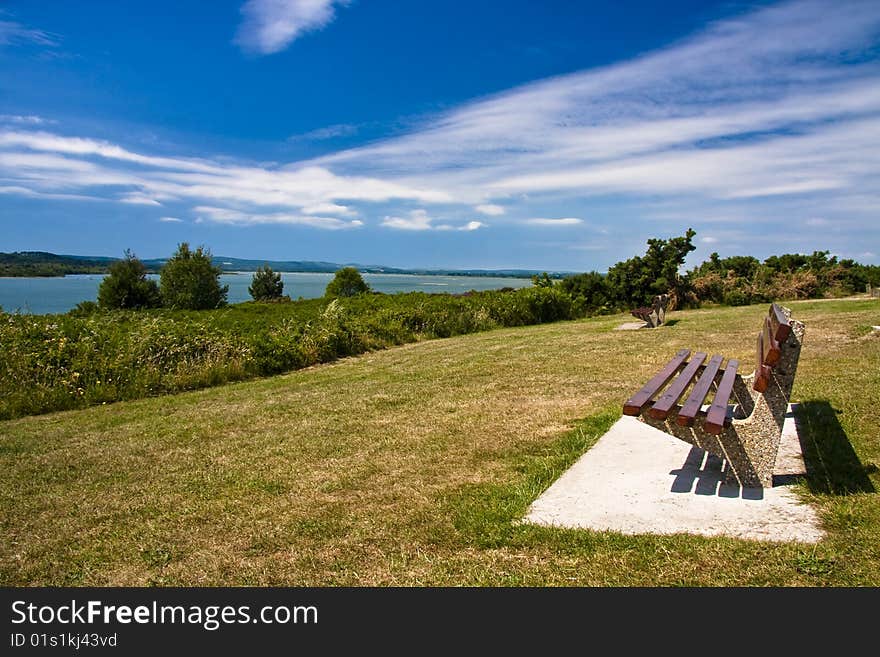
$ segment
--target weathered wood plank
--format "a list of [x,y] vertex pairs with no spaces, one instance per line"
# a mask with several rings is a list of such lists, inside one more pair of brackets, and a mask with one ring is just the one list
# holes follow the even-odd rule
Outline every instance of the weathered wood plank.
[[698,372],[708,354],[701,352],[697,352],[691,360],[684,368],[674,382],[669,386],[648,411],[651,416],[656,419],[665,419],[668,415],[673,406],[677,403]]
[[679,413],[676,421],[681,426],[692,426],[696,417],[700,410],[710,390],[723,359],[722,355],[715,355],[710,360]]
[[765,365],[763,361],[764,356],[763,337],[763,331],[758,333],[757,340],[756,360],[753,389],[758,392],[763,393],[769,384],[770,372],[770,368]]
[[779,343],[775,338],[771,324],[771,320],[768,316],[764,322],[762,340],[762,364],[772,367],[779,361],[781,354]]
[[724,371],[724,373],[714,396],[712,404],[708,411],[704,426],[707,432],[716,435],[722,432],[727,416],[727,410],[736,377],[739,361],[735,359],[729,359]]
[[771,325],[771,331],[775,340],[780,344],[783,344],[790,334],[791,330],[791,326],[787,317],[780,306],[775,303],[771,305],[769,312],[769,318]]
[[625,402],[623,412],[627,415],[636,416],[640,414],[642,409],[659,390],[677,373],[679,369],[690,354],[690,349],[681,349],[677,353],[666,365],[666,366],[636,393]]

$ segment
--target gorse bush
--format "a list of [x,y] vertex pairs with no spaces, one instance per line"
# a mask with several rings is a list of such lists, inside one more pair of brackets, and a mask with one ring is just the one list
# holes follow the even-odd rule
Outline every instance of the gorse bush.
[[712,253],[709,259],[689,272],[688,276],[696,303],[711,302],[728,305],[742,305],[772,301],[845,296],[865,291],[867,284],[880,284],[880,267],[860,264],[850,259],[839,260],[827,251],[817,251],[810,255],[790,254],[769,257],[762,262],[751,256],[737,256],[722,258],[716,253]]
[[695,248],[691,242],[696,233],[690,229],[683,236],[666,239],[650,239],[645,255],[614,264],[605,275],[595,272],[567,276],[559,286],[572,297],[574,316],[581,316],[628,310],[650,304],[655,295],[670,293],[670,309],[713,303],[735,306],[775,301],[844,296],[864,292],[867,285],[880,286],[880,267],[860,264],[852,260],[839,260],[827,251],[817,251],[810,255],[790,254],[769,257],[763,262],[752,256],[732,256],[724,259],[714,252],[708,260],[686,273],[682,272],[686,256]]

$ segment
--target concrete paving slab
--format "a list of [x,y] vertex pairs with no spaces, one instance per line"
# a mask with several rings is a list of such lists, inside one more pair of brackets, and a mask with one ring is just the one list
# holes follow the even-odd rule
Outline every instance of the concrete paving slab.
[[824,536],[816,511],[801,501],[790,486],[793,479],[806,472],[796,425],[790,408],[785,423],[772,488],[745,488],[724,484],[723,462],[702,450],[627,416],[623,416],[608,432],[530,506],[522,522],[543,525],[616,531],[627,534],[665,534],[686,533],[768,541],[818,542]]

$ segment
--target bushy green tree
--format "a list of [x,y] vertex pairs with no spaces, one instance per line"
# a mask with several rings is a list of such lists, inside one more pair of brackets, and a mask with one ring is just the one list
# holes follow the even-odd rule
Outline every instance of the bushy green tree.
[[200,246],[193,252],[186,242],[179,244],[178,249],[162,268],[160,274],[160,292],[163,305],[170,308],[199,310],[216,308],[225,305],[228,291],[228,285],[221,286],[219,279],[222,269],[213,265],[210,252]]
[[275,272],[266,264],[255,272],[248,290],[253,299],[257,301],[273,300],[282,298],[283,288],[283,284],[280,273]]
[[126,250],[124,259],[113,262],[109,267],[109,272],[100,285],[98,291],[98,306],[103,309],[134,309],[158,307],[161,303],[159,289],[155,281],[147,278],[146,267],[130,250]]
[[533,275],[531,278],[532,282],[535,287],[551,287],[555,284],[553,280],[546,271],[538,275]]
[[702,263],[692,271],[692,275],[704,275],[712,272],[716,273],[720,276],[725,277],[731,274],[737,277],[750,278],[755,275],[761,265],[757,259],[751,256],[733,256],[725,258],[721,258],[717,252],[713,252],[710,256],[709,260]]
[[609,269],[606,279],[609,295],[620,308],[628,308],[650,306],[656,295],[667,293],[673,295],[673,307],[680,304],[689,297],[690,291],[688,276],[679,273],[688,253],[696,249],[691,241],[697,232],[689,228],[684,236],[667,239],[651,239],[647,240],[648,248],[644,256],[636,256],[626,261],[617,263]]
[[609,295],[609,291],[605,276],[597,272],[593,271],[565,277],[561,282],[560,287],[572,297],[577,315],[590,315],[607,311],[616,305]]
[[325,289],[325,297],[330,298],[349,297],[364,293],[369,292],[370,288],[356,268],[352,267],[346,267],[337,271],[334,277]]

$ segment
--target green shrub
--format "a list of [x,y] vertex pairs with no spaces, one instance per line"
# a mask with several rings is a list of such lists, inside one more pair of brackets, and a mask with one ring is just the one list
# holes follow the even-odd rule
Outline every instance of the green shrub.
[[325,298],[351,297],[371,291],[369,287],[363,279],[358,270],[352,267],[346,267],[337,271],[334,277],[327,286],[325,292]]
[[146,278],[147,272],[143,263],[134,256],[130,250],[126,250],[124,259],[113,262],[109,267],[109,273],[102,281],[98,290],[97,302],[99,307],[103,309],[133,309],[158,307],[161,303],[160,299],[159,288],[155,281]]
[[254,300],[259,301],[276,300],[282,298],[283,288],[283,283],[281,279],[281,274],[275,272],[266,264],[254,273],[251,284],[248,289],[249,293]]
[[221,286],[219,280],[221,269],[213,265],[210,252],[200,247],[192,252],[186,242],[179,244],[177,252],[163,265],[160,274],[160,291],[163,305],[169,308],[199,310],[219,308],[225,305],[229,286]]
[[[77,303],[75,307],[68,312],[68,314],[74,317],[87,317],[96,313],[99,311],[99,307],[97,303],[93,301],[86,300]],[[1,308],[0,312],[2,312]]]

